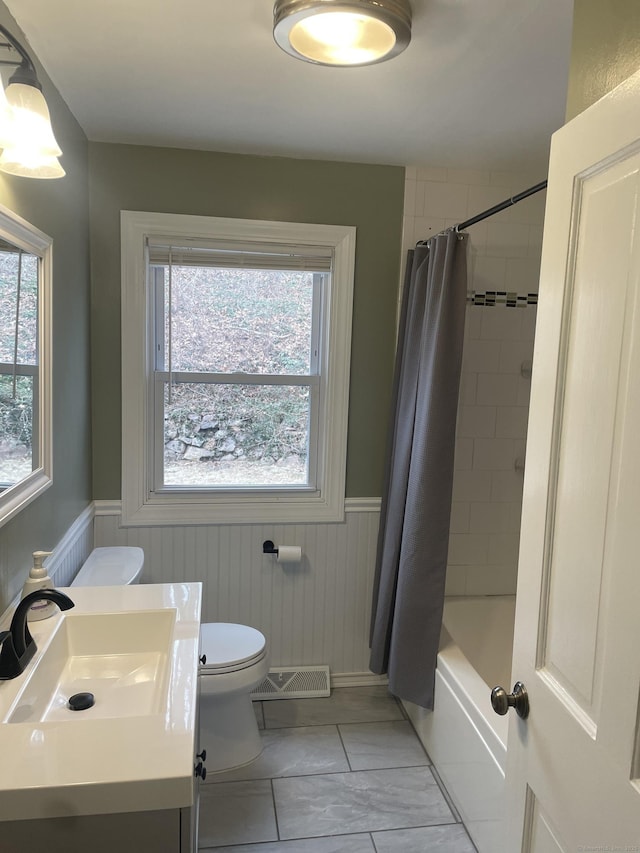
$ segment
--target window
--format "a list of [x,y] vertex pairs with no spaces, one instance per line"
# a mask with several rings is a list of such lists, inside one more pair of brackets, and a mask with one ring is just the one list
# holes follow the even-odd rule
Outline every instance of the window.
[[[33,442],[34,402],[37,407],[38,347],[38,258],[0,238],[0,489],[5,490],[31,474],[34,468],[33,457]],[[37,408],[35,421],[37,426]]]
[[122,212],[123,422],[123,522],[134,524],[339,520],[343,512],[355,228],[142,213]]
[[6,522],[52,484],[51,375],[51,303],[52,241],[49,237],[6,208],[0,206],[0,525]]

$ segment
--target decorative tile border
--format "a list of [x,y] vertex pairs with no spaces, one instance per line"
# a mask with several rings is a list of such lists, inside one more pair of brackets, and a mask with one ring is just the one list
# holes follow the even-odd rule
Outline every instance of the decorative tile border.
[[492,307],[498,305],[503,305],[506,307],[523,307],[536,306],[538,301],[538,293],[531,293],[522,295],[515,292],[497,291],[476,292],[472,290],[467,293],[467,303],[479,306]]

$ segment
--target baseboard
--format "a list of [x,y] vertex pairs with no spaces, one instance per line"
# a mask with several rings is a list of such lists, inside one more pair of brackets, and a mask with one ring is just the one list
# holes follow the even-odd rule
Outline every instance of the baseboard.
[[330,679],[332,688],[367,686],[384,685],[388,684],[388,675],[377,675],[370,672],[351,672],[349,673],[331,673]]
[[[330,673],[329,678],[330,688],[354,687],[369,686],[383,686],[388,684],[388,675],[377,675],[370,672],[348,672],[346,673]],[[274,669],[289,669],[293,671],[296,667],[280,667]],[[285,697],[268,697],[271,698],[287,698]]]

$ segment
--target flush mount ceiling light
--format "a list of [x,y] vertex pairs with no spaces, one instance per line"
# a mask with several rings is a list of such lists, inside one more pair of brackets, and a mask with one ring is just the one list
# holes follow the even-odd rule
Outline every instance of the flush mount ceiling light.
[[0,158],[0,170],[11,174],[35,178],[59,178],[66,174],[58,160],[62,153],[53,133],[49,112],[33,62],[26,50],[4,27],[0,25],[0,66],[13,66],[17,68],[9,79],[6,91],[0,84],[0,147],[2,151]]
[[356,66],[373,64],[387,60],[402,52],[411,41],[411,9],[408,0],[276,0],[274,8],[274,38],[278,45],[292,56],[315,64],[339,66]]

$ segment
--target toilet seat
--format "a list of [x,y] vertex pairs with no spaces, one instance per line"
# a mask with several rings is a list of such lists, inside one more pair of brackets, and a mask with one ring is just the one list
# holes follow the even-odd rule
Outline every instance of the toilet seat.
[[200,666],[200,673],[204,675],[213,675],[234,672],[253,666],[264,658],[266,654],[266,639],[261,632],[248,626],[231,623],[202,623],[201,628],[201,655],[206,656],[206,662]]

